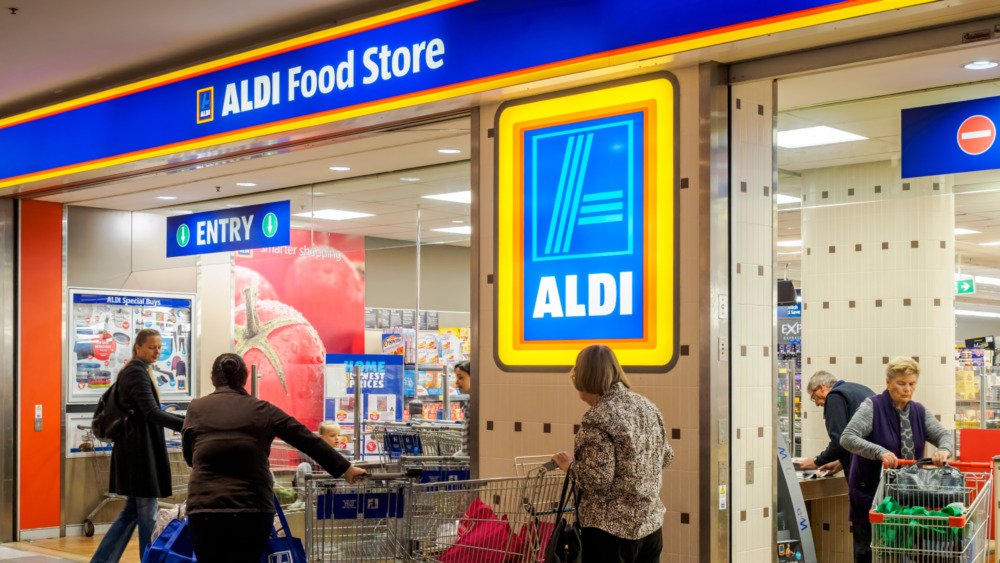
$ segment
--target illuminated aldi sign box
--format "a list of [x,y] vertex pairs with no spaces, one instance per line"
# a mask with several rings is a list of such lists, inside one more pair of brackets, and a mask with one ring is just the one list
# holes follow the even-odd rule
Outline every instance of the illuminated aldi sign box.
[[0,120],[0,188],[100,168],[276,134],[330,122],[623,63],[929,2],[925,0],[799,0],[713,1],[632,0],[612,3],[604,0],[430,0],[370,18],[140,82]]
[[290,201],[271,203],[169,217],[167,221],[167,257],[186,256],[261,248],[289,246],[290,236]]
[[592,343],[610,344],[623,363],[637,370],[666,370],[674,363],[676,343],[676,149],[675,145],[677,85],[671,75],[658,74],[589,89],[502,105],[497,120],[497,361],[512,370],[572,366],[579,350]]

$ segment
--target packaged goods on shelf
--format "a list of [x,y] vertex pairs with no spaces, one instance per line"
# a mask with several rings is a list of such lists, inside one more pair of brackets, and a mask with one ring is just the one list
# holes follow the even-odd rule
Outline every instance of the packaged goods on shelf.
[[441,350],[440,352],[441,342],[436,334],[419,334],[417,346],[417,363],[437,363],[441,357]]
[[404,356],[404,363],[415,363],[417,356],[417,343],[416,330],[395,327],[391,328],[383,329],[382,342],[382,346],[383,354]]

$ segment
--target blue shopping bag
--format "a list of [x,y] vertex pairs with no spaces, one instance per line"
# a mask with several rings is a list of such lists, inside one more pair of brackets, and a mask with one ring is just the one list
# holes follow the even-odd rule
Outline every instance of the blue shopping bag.
[[275,495],[274,503],[285,537],[278,537],[276,530],[272,528],[271,537],[268,541],[261,557],[261,563],[308,563],[303,545],[300,539],[293,537],[284,513]]
[[148,546],[142,559],[142,563],[196,563],[196,559],[189,531],[185,521],[173,519],[166,527],[157,539]]

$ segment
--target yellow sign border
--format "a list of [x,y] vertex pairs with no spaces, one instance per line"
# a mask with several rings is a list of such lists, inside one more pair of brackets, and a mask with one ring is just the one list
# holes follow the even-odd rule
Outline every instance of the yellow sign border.
[[[496,239],[494,354],[498,365],[510,371],[533,370],[572,366],[579,351],[587,345],[597,343],[611,345],[622,364],[635,371],[668,371],[677,360],[677,314],[677,164],[678,90],[676,80],[669,73],[656,73],[605,84],[511,102],[500,106],[495,117]],[[518,151],[523,130],[533,124],[572,121],[598,115],[621,113],[617,108],[633,108],[645,105],[654,109],[647,112],[644,198],[647,203],[643,225],[646,272],[642,274],[645,280],[644,319],[646,328],[644,339],[598,341],[584,340],[525,342],[521,338],[525,306],[519,271],[523,256],[523,214],[519,214],[523,191],[517,172],[522,166],[523,152]]]

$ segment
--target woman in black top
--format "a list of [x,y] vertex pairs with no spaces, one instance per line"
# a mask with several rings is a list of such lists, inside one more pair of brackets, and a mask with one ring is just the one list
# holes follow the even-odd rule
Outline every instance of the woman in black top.
[[111,459],[109,491],[127,497],[126,505],[103,539],[90,563],[113,563],[119,561],[136,527],[139,531],[140,556],[149,544],[155,523],[159,498],[172,496],[170,468],[163,427],[180,432],[184,418],[162,411],[159,396],[151,375],[151,367],[161,354],[162,341],[158,331],[144,328],[136,336],[133,348],[133,357],[118,375],[116,399],[122,411],[129,412],[124,436],[114,443]]
[[198,560],[213,563],[243,563],[259,561],[271,529],[275,513],[269,459],[271,442],[277,437],[310,456],[334,477],[344,476],[351,484],[365,471],[357,468],[306,427],[274,405],[250,396],[245,389],[248,374],[245,363],[239,355],[227,353],[216,358],[212,370],[212,381],[216,388],[215,392],[190,403],[182,433],[184,457],[192,469],[188,489],[187,512],[192,541]]

